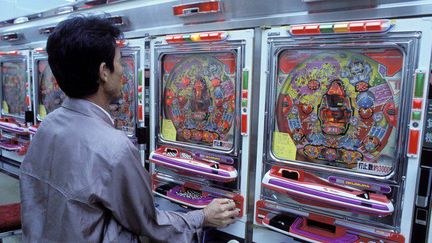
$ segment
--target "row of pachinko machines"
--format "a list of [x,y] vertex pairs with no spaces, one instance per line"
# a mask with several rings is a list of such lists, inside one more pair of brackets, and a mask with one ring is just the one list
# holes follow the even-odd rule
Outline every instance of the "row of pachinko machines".
[[[244,239],[248,223],[246,212],[253,213],[253,242],[289,242],[294,239],[310,242],[409,242],[415,216],[416,192],[427,102],[427,95],[431,50],[431,23],[424,19],[401,20],[377,20],[310,24],[271,28],[262,32],[262,36],[254,36],[254,30],[244,30],[178,34],[157,37],[151,40],[150,157],[154,193],[159,196],[158,204],[161,208],[185,211],[189,208],[203,208],[214,198],[222,196],[233,199],[241,210],[240,220],[223,230]],[[253,57],[254,38],[262,38],[260,58]],[[253,89],[259,89],[259,109],[251,110]],[[260,77],[253,77],[252,59],[261,60]],[[250,165],[250,150],[257,150],[256,166]],[[251,131],[252,116],[258,119],[257,131]],[[258,132],[257,147],[252,147],[251,135]],[[248,183],[255,183],[255,191],[248,191]],[[247,208],[247,201],[253,199],[253,209]],[[248,177],[254,174],[257,180],[251,182]]]
[[[1,82],[0,97],[1,101],[0,136],[0,146],[2,159],[19,167],[24,158],[32,137],[37,131],[40,124],[49,113],[60,107],[66,96],[59,87],[48,63],[48,58],[45,48],[45,43],[41,43],[39,48],[30,48],[14,49],[0,52],[0,78]],[[121,59],[124,73],[121,79],[121,98],[111,104],[109,112],[113,118],[115,128],[122,130],[138,147],[137,129],[144,124],[144,114],[142,100],[143,61],[141,53],[144,49],[144,41],[119,41],[118,44],[121,48]]]
[[[147,102],[149,110],[150,173],[157,207],[167,210],[185,211],[203,208],[215,198],[232,198],[240,210],[239,221],[221,230],[241,241],[252,230],[252,241],[257,242],[292,242],[297,240],[311,242],[409,242],[419,204],[416,195],[426,117],[428,82],[432,49],[432,23],[429,18],[396,20],[374,20],[309,24],[267,28],[258,37],[253,29],[175,34],[121,42],[124,71],[122,97],[112,108],[111,114],[115,117],[116,126],[132,138],[145,110],[138,107]],[[23,156],[31,137],[46,115],[60,105],[65,96],[59,89],[47,63],[47,56],[43,49],[13,50],[1,53],[1,147],[3,156]],[[138,92],[144,75],[149,77],[150,92],[147,100]],[[253,45],[259,37],[262,43],[260,48]],[[260,76],[252,76],[254,69],[260,69]],[[254,56],[254,47],[260,49],[259,57]],[[251,96],[258,88],[260,96]],[[252,109],[254,103],[259,104],[257,109]],[[258,134],[254,142],[251,134]],[[148,42],[149,54],[145,55]]]

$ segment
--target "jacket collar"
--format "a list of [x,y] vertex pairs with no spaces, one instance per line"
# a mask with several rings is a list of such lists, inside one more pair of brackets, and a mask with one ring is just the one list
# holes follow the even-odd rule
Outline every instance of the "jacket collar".
[[114,126],[111,119],[108,114],[103,111],[102,108],[100,108],[94,104],[93,105],[90,101],[83,99],[79,99],[71,98],[67,97],[62,104],[62,107],[82,114],[91,117],[95,118],[100,119],[107,123],[111,126],[114,127]]

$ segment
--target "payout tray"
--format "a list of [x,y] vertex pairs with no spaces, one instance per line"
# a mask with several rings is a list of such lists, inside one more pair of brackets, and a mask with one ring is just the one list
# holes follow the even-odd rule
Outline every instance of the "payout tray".
[[265,175],[262,182],[263,186],[271,190],[290,195],[294,200],[309,204],[323,206],[373,215],[382,217],[393,213],[394,209],[392,202],[384,195],[371,192],[362,191],[352,187],[335,185],[311,173],[306,172],[302,170],[279,166],[273,166]]
[[181,149],[172,147],[162,146],[150,154],[150,161],[158,165],[166,167],[173,169],[177,171],[189,173],[195,175],[197,175],[217,181],[226,182],[234,181],[238,177],[237,170],[232,166],[219,163],[214,160],[209,160],[203,159],[199,157],[188,151]]

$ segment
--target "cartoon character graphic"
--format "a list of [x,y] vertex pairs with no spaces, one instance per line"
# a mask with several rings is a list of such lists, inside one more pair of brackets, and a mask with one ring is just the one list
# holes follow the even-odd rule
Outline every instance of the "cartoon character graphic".
[[321,127],[323,133],[330,135],[340,135],[345,134],[349,126],[349,122],[353,112],[351,108],[351,104],[350,100],[346,95],[341,80],[334,80],[330,85],[328,91],[324,94],[318,109],[319,118]]
[[[390,136],[396,132],[397,122],[398,101],[395,97],[399,90],[399,86],[391,85],[386,79],[385,68],[375,60],[358,52],[342,51],[338,50],[328,51],[301,51],[298,55],[291,50],[286,50],[280,54],[278,65],[277,81],[277,101],[275,109],[276,117],[276,131],[290,134],[297,150],[297,161],[310,162],[350,169],[356,168],[357,163],[361,161],[372,163],[386,163],[385,158],[390,155],[381,156],[383,150],[397,146],[396,136]],[[295,64],[294,62],[298,56],[302,57],[301,61]],[[398,60],[402,60],[403,56],[401,53]],[[398,52],[394,51],[393,54],[397,57]]]

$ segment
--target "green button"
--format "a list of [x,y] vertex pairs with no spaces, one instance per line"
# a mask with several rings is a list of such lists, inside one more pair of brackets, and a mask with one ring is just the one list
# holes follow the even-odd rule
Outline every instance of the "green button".
[[421,98],[423,96],[423,92],[424,84],[425,74],[421,72],[422,73],[418,72],[420,73],[416,73],[416,78],[415,89],[414,96],[418,98]]
[[247,107],[247,99],[243,99],[242,102],[242,107]]
[[320,24],[320,32],[323,33],[331,33],[335,32],[333,30],[333,24]]
[[421,118],[421,112],[419,111],[415,111],[413,112],[412,113],[412,120],[420,120]]
[[193,41],[191,39],[191,35],[189,34],[184,35],[182,36],[184,41]]
[[248,88],[248,70],[244,70],[243,73],[243,90],[247,90]]

